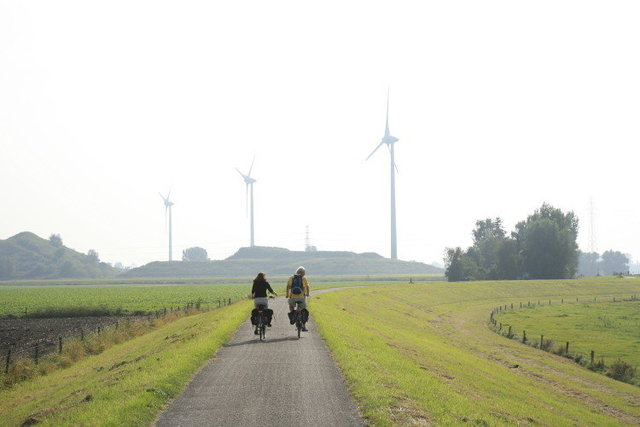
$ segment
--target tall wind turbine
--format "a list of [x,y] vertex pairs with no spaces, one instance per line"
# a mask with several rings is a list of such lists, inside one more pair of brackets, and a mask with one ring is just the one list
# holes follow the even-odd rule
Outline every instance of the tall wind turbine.
[[168,251],[169,249],[169,255],[168,260],[172,262],[172,218],[171,213],[174,203],[169,200],[171,191],[170,189],[166,198],[159,193],[164,202],[165,208],[165,224],[168,217],[168,222],[169,246]]
[[386,144],[390,153],[390,176],[391,184],[390,182],[391,200],[390,204],[391,210],[391,259],[397,259],[397,246],[396,223],[395,189],[395,173],[397,169],[394,158],[394,145],[399,139],[390,134],[389,127],[389,91],[387,97],[387,103],[386,122],[385,133],[380,143],[371,153],[367,158],[367,160],[384,144]]
[[236,170],[242,177],[246,185],[246,192],[247,204],[250,211],[250,247],[254,247],[254,214],[253,191],[253,184],[257,181],[251,177],[251,173],[255,159],[255,157],[248,172],[245,176],[237,167]]

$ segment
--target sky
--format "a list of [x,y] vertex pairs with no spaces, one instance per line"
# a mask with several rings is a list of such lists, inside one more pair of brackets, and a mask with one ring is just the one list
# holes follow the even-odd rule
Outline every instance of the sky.
[[169,258],[165,206],[159,195],[170,192],[173,205],[173,259],[180,259],[184,248],[205,247],[211,259],[224,259],[250,242],[244,181],[234,168],[247,172],[254,158],[255,245],[304,250],[307,225],[311,244],[322,250],[343,250],[390,255],[389,154],[384,148],[365,160],[383,137],[388,90],[390,131],[395,136],[398,255],[400,259],[442,264],[445,247],[471,246],[471,232],[478,219],[501,217],[508,232],[545,202],[580,217],[579,245],[582,250],[618,250],[640,260],[640,203],[637,190],[640,101],[640,4],[636,1],[322,1],[184,1],[0,1],[0,240],[27,230],[44,237],[59,233],[65,245],[82,252],[95,249],[103,261],[135,266]]

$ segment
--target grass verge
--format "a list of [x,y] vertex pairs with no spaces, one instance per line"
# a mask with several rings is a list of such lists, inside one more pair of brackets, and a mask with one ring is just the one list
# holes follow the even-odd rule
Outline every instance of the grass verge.
[[246,320],[250,305],[248,300],[219,309],[179,319],[160,328],[106,350],[102,353],[82,360],[70,367],[19,384],[8,390],[0,391],[0,415],[3,425],[14,426],[29,424],[64,426],[71,425],[103,425],[136,426],[149,425],[167,402],[181,392],[194,373],[209,359],[215,356],[218,349],[231,338],[238,326]]
[[488,328],[488,314],[494,306],[518,301],[527,297],[556,298],[586,295],[628,296],[640,290],[640,280],[601,279],[597,280],[446,283],[428,283],[342,290],[317,296],[312,310],[320,331],[346,377],[352,392],[368,422],[373,425],[450,424],[500,425],[511,424],[582,425],[637,425],[640,421],[640,390],[633,386],[615,381],[585,369],[564,358],[543,352],[497,335]]

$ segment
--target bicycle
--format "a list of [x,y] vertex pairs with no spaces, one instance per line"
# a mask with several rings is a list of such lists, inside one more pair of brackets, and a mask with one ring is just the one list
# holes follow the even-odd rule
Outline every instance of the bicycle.
[[304,316],[301,308],[299,307],[303,304],[300,302],[296,302],[293,317],[295,325],[297,330],[297,335],[298,339],[300,338],[302,329],[304,328]]
[[262,305],[258,305],[257,310],[258,308],[257,315],[257,322],[256,329],[258,332],[260,340],[263,341],[266,337],[266,317],[264,311],[266,307],[266,306]]

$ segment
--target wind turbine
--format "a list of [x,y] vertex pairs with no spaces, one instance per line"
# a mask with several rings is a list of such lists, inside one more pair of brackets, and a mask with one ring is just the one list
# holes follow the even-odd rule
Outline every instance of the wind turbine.
[[174,203],[169,200],[171,191],[170,189],[166,198],[159,192],[160,197],[163,199],[165,207],[165,224],[168,216],[168,222],[169,244],[169,255],[168,260],[172,262],[172,222],[171,209]]
[[389,92],[388,90],[387,99],[387,103],[386,122],[385,133],[380,143],[371,153],[366,160],[367,160],[384,144],[386,144],[390,153],[390,180],[391,200],[390,204],[391,210],[391,259],[397,259],[397,246],[396,223],[395,189],[395,173],[397,169],[394,158],[394,145],[399,139],[390,134],[389,127]]
[[251,173],[255,159],[254,157],[248,173],[246,175],[241,172],[238,168],[235,168],[237,172],[241,175],[246,185],[246,190],[247,206],[250,210],[250,247],[254,247],[254,214],[253,191],[253,184],[257,181],[251,177]]

